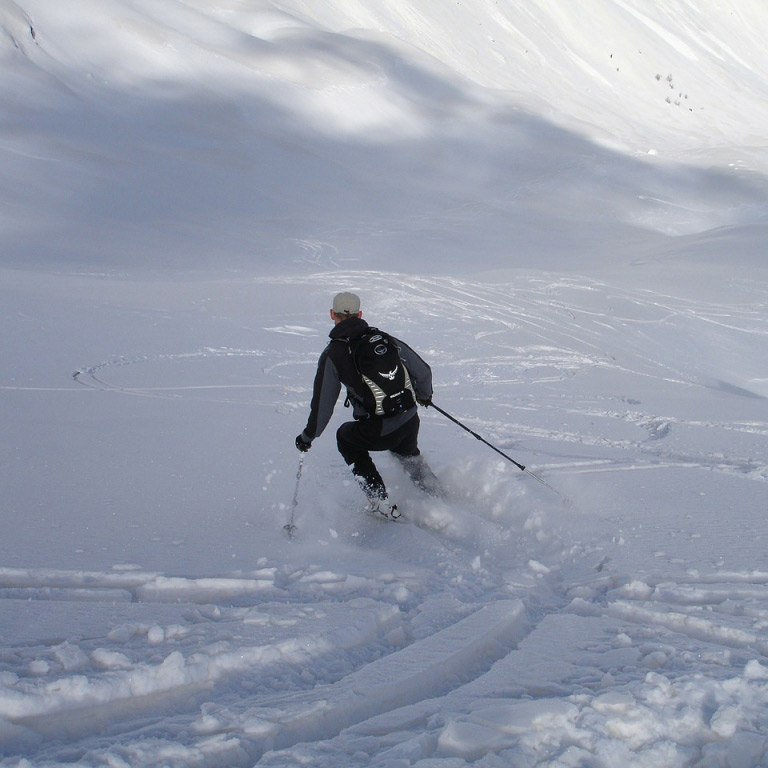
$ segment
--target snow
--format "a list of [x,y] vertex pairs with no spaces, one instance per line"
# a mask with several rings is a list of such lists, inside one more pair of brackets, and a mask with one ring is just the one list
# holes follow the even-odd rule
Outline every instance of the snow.
[[[0,540],[0,767],[63,766],[314,766],[404,768],[623,766],[749,768],[768,764],[768,567],[765,554],[768,320],[767,224],[768,12],[760,2],[602,0],[589,6],[557,0],[379,2],[279,0],[0,0],[0,239],[0,357],[2,533]],[[305,425],[316,360],[326,341],[330,300],[341,289],[361,293],[365,318],[411,343],[433,365],[436,404],[529,470],[523,472],[433,409],[422,410],[421,448],[450,493],[441,502],[420,494],[386,455],[379,466],[408,523],[390,524],[361,515],[362,497],[336,450],[333,433],[348,415],[339,402],[331,425],[306,456],[298,485],[294,437]],[[282,528],[294,511],[298,534],[290,541]]]

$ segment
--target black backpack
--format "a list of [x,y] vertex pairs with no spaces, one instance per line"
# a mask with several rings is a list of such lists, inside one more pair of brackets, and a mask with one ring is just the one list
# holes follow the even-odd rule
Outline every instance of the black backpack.
[[376,328],[369,327],[361,338],[350,340],[350,351],[356,370],[360,374],[363,386],[360,391],[363,396],[363,407],[370,416],[394,416],[415,406],[416,402],[415,392],[407,370],[401,359],[397,345],[392,337]]

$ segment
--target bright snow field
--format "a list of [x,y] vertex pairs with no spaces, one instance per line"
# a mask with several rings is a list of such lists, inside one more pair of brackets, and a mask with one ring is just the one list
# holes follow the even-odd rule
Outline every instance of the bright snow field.
[[[0,766],[315,766],[391,768],[688,766],[747,768],[768,763],[768,571],[764,535],[768,473],[768,278],[766,268],[768,10],[756,2],[602,0],[589,10],[565,0],[383,3],[244,0],[0,0],[0,274],[3,534],[0,538]],[[338,289],[360,293],[366,319],[407,340],[433,365],[436,403],[535,474],[524,473],[431,408],[422,411],[421,449],[451,493],[444,502],[419,494],[385,455],[380,469],[409,522],[390,525],[361,515],[362,497],[335,448],[334,431],[349,415],[342,406],[300,466],[293,439],[305,424],[315,366],[329,330],[328,307]],[[284,535],[296,492],[296,540]]]

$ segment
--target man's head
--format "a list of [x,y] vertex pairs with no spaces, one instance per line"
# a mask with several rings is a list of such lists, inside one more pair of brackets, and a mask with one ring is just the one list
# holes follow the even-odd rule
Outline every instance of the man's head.
[[334,297],[332,307],[330,311],[331,317],[337,324],[350,317],[361,317],[362,313],[360,309],[360,298],[355,294],[348,292],[341,292]]

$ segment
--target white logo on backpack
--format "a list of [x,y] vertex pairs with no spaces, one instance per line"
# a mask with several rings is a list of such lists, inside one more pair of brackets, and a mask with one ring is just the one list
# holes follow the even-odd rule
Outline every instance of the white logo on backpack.
[[379,372],[380,376],[389,380],[393,381],[398,371],[398,367],[389,372]]

